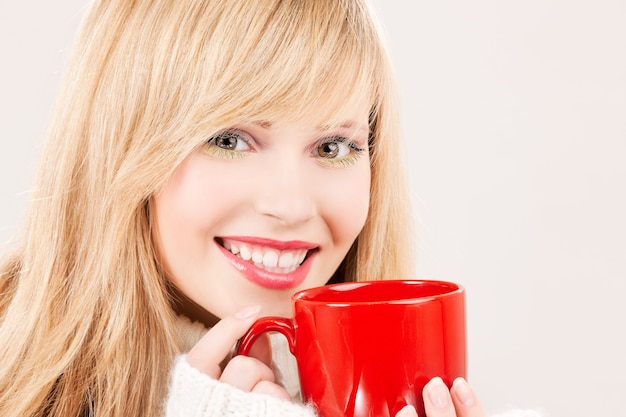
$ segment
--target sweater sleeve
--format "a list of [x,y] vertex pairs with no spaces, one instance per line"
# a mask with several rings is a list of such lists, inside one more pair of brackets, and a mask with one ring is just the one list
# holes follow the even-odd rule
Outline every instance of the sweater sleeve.
[[239,416],[262,417],[282,416],[305,417],[316,417],[314,410],[310,407],[293,402],[261,394],[244,392],[236,388],[218,381],[202,373],[187,363],[186,356],[182,355],[177,357],[172,371],[168,396],[165,407],[165,417],[232,417]]

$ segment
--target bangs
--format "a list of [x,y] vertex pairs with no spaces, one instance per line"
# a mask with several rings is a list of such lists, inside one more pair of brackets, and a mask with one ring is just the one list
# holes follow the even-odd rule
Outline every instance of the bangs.
[[[155,160],[145,160],[148,153],[164,166],[179,162],[192,150],[217,132],[243,123],[284,120],[289,121],[308,120],[319,126],[337,126],[352,118],[354,109],[368,105],[370,114],[370,131],[379,130],[380,114],[392,99],[392,74],[377,26],[365,2],[357,0],[244,0],[152,2],[147,1],[124,5],[124,17],[99,18],[97,23],[111,40],[110,52],[97,47],[106,41],[96,37],[88,43],[94,54],[102,57],[102,70],[94,72],[93,82],[103,110],[93,114],[111,114],[111,123],[123,124],[129,134],[111,134],[112,140],[127,137],[130,143],[120,145],[121,149],[135,149],[148,168],[154,165]],[[85,58],[83,64],[91,69],[95,60]],[[372,142],[380,143],[383,139],[372,132]],[[123,92],[111,100],[111,92]],[[166,162],[160,155],[170,155]]]
[[348,112],[359,103],[368,103],[373,111],[378,107],[381,91],[386,91],[386,56],[368,12],[360,2],[328,1],[322,0],[308,1],[283,1],[235,2],[224,2],[213,31],[206,39],[204,58],[200,61],[205,67],[201,72],[208,78],[199,101],[194,108],[198,119],[210,119],[213,126],[226,127],[230,124],[250,121],[283,119],[297,120],[314,116],[317,123],[324,125],[334,125],[350,116]]

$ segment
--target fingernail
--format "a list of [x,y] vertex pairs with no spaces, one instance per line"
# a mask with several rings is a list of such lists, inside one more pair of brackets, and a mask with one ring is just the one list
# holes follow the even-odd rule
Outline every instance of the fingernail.
[[412,405],[408,405],[404,407],[396,414],[396,416],[394,417],[416,417],[417,413],[415,409]]
[[260,312],[261,308],[261,306],[251,306],[243,309],[234,314],[234,317],[240,320],[245,320],[251,318],[255,316]]
[[450,404],[450,400],[449,393],[448,389],[441,378],[437,377],[432,379],[428,386],[428,394],[431,401],[433,405],[437,408],[446,408]]
[[453,384],[453,388],[457,397],[464,406],[470,406],[474,404],[474,396],[473,392],[468,383],[464,379],[459,377],[455,380]]

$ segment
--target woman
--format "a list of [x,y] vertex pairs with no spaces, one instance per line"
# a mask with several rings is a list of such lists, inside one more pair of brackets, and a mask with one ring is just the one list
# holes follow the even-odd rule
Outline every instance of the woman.
[[[314,415],[312,408],[285,399],[295,394],[293,378],[281,385],[277,368],[267,364],[267,352],[259,348],[259,360],[227,360],[230,347],[259,315],[288,314],[289,297],[295,290],[331,282],[413,276],[410,217],[391,72],[376,26],[362,1],[114,1],[95,1],[83,23],[47,139],[22,240],[13,253],[5,256],[0,271],[0,416],[80,416],[233,415],[263,408],[267,414]],[[426,390],[429,417],[457,416],[478,417],[484,412],[463,380],[451,393],[436,379]],[[208,402],[206,387],[221,393]],[[410,406],[400,413],[416,415]]]

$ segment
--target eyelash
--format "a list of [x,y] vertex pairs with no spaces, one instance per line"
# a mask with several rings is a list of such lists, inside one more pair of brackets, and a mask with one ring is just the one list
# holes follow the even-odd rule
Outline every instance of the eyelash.
[[[363,154],[367,152],[367,149],[358,147],[355,142],[347,138],[338,136],[324,138],[312,146],[312,152],[316,157],[320,159],[320,163],[334,167],[345,167],[354,164]],[[206,150],[213,156],[222,159],[235,159],[245,157],[248,151],[252,149],[251,140],[246,138],[243,133],[236,130],[226,130],[210,138],[205,145]],[[337,144],[347,147],[348,154],[337,158],[327,158],[319,154],[320,148],[329,144]],[[241,141],[249,149],[239,150],[235,149],[242,143],[236,143],[234,149],[228,149],[218,146],[216,142],[221,139],[227,139]],[[338,148],[337,153],[342,151]]]
[[318,154],[323,163],[335,167],[343,167],[353,165],[368,149],[358,147],[355,142],[344,137],[336,136],[335,137],[325,138],[316,144],[313,149],[313,152],[318,152],[322,146],[333,143],[343,145],[348,148],[348,154],[339,158],[325,158]]
[[[216,141],[220,139],[229,137],[233,139],[242,141],[248,148],[252,148],[249,140],[244,137],[241,133],[235,130],[228,130],[219,133],[209,139],[205,144],[206,149],[211,155],[221,159],[230,159],[243,158],[245,155],[247,150],[225,149],[217,145]],[[235,145],[239,147],[239,144]]]

